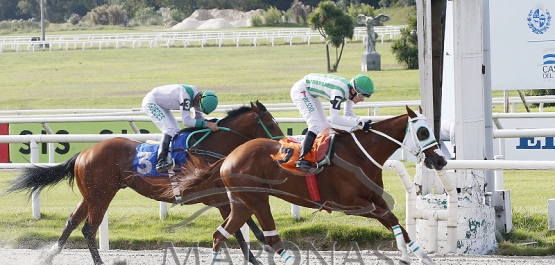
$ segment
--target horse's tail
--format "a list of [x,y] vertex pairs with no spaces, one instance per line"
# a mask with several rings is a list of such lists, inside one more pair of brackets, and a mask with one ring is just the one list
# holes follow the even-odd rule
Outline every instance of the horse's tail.
[[33,192],[42,188],[54,185],[67,178],[70,186],[73,187],[74,179],[74,168],[77,157],[81,153],[77,153],[71,158],[60,164],[52,166],[41,166],[33,165],[22,170],[18,177],[10,182],[9,189],[5,192],[8,193],[26,191],[30,197]]

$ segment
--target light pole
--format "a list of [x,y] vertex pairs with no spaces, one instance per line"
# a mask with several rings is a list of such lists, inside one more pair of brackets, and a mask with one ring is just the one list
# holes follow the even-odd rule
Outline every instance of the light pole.
[[40,7],[41,13],[40,11],[41,17],[41,39],[43,42],[44,44],[45,38],[44,20],[44,0],[39,0],[40,2]]

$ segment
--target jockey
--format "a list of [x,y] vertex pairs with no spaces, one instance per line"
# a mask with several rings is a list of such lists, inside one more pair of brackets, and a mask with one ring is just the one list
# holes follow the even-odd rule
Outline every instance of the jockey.
[[[209,90],[198,91],[196,87],[190,85],[178,84],[173,84],[154,88],[145,96],[142,103],[142,107],[147,116],[151,119],[164,135],[156,167],[157,172],[163,172],[171,167],[167,160],[169,149],[169,145],[172,139],[180,130],[178,123],[171,110],[181,110],[182,122],[184,126],[201,128],[210,128],[213,132],[219,129],[216,123],[208,121],[203,117],[202,113],[207,115],[216,109],[218,102],[218,97],[213,91]],[[194,111],[195,116],[191,118],[191,111]]]
[[[302,143],[299,159],[296,164],[296,169],[304,171],[309,171],[315,168],[310,162],[304,159],[305,155],[310,152],[317,134],[326,129],[331,127],[327,120],[327,115],[321,102],[320,97],[330,101],[330,119],[332,124],[350,127],[359,127],[366,131],[370,129],[371,120],[363,120],[355,115],[353,109],[353,105],[371,96],[374,91],[373,81],[366,75],[358,74],[350,80],[342,77],[326,74],[316,74],[312,73],[307,75],[293,85],[290,94],[293,101],[296,105],[308,126],[308,130]],[[341,116],[342,103],[344,103],[344,114]]]

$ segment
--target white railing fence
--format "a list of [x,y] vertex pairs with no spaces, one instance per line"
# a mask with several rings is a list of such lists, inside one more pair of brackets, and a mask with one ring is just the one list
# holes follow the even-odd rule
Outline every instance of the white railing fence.
[[[224,30],[216,31],[184,31],[141,33],[90,34],[46,35],[44,41],[32,41],[37,38],[33,36],[8,36],[0,37],[0,51],[33,51],[46,49],[51,50],[76,50],[112,48],[116,49],[123,48],[139,48],[146,47],[150,48],[163,47],[187,47],[193,44],[203,47],[208,44],[220,47],[226,44],[238,47],[242,44],[248,44],[256,47],[263,42],[269,43],[272,47],[277,44],[286,44],[293,45],[294,40],[309,45],[315,41],[322,42],[323,38],[318,31],[307,28],[282,28],[278,29],[267,29],[263,30],[253,29]],[[398,26],[378,26],[374,28],[383,43],[386,36],[392,39],[400,35],[400,30],[406,26],[400,25]],[[356,41],[361,40],[366,42],[366,27],[356,27],[353,38]]]

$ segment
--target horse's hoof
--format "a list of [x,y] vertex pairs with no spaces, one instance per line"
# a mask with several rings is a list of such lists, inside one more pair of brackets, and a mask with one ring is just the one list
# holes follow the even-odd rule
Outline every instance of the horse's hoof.
[[263,248],[264,251],[269,253],[273,253],[275,252],[273,248],[268,245],[264,245]]
[[111,265],[127,265],[127,262],[125,258],[121,258],[118,257],[114,258],[110,264]]
[[439,265],[430,258],[428,257],[422,260],[422,262],[423,264],[428,265]]

